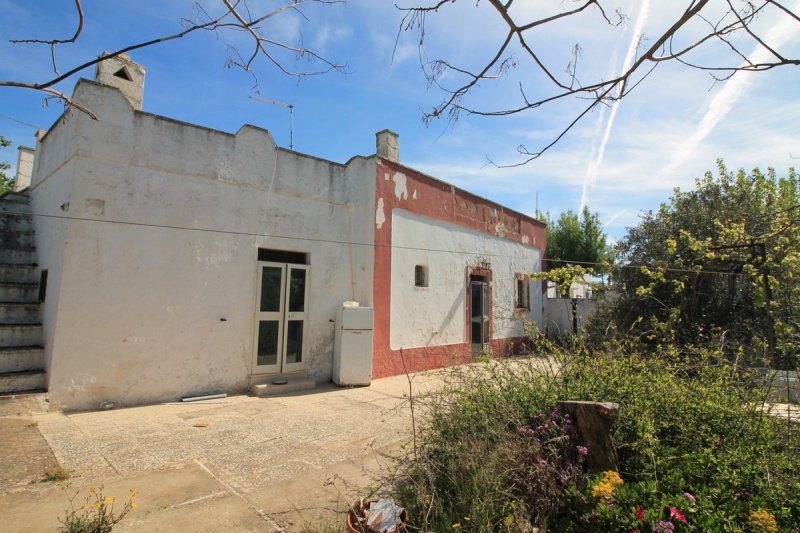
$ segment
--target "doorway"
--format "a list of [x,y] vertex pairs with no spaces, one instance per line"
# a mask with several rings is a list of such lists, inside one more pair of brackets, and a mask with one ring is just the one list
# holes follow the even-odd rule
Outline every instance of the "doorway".
[[275,374],[296,372],[307,369],[306,345],[308,296],[309,286],[309,266],[298,264],[258,261],[258,272],[256,314],[253,372],[259,374]]
[[469,275],[470,315],[470,332],[471,350],[473,354],[478,354],[489,349],[490,337],[490,323],[491,309],[490,286],[488,279],[485,275]]

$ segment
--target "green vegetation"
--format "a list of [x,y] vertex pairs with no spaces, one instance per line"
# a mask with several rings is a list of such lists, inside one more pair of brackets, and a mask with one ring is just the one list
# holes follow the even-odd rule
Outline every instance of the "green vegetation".
[[[66,469],[60,466],[53,467],[55,468],[45,470],[43,477],[41,481],[44,482],[55,482],[64,481],[70,478],[71,476],[70,472]],[[32,425],[27,427],[33,427]]]
[[698,346],[707,343],[722,343],[727,354],[751,364],[768,365],[777,368],[795,368],[800,348],[800,183],[794,170],[790,168],[787,177],[778,178],[774,170],[731,173],[720,160],[716,177],[709,173],[697,181],[694,191],[684,192],[676,189],[672,198],[655,213],[647,213],[618,245],[618,262],[611,274],[620,297],[610,301],[597,318],[596,331],[604,336],[615,331],[619,336],[633,334],[647,344],[674,343],[683,346]]
[[[8,192],[12,190],[14,185],[14,179],[5,173],[9,170],[11,165],[5,162],[0,162],[0,194]],[[4,148],[11,145],[11,141],[0,135],[0,148]]]
[[[799,427],[763,414],[764,393],[759,378],[727,361],[721,351],[702,350],[687,356],[683,350],[662,348],[645,354],[625,345],[609,345],[597,351],[577,344],[563,350],[547,346],[549,358],[488,362],[458,369],[451,389],[424,399],[427,415],[417,434],[418,449],[402,464],[395,497],[410,509],[411,525],[426,531],[532,531],[533,526],[552,531],[711,531],[753,531],[749,521],[769,515],[784,532],[800,522]],[[555,409],[557,401],[571,399],[619,402],[621,412],[613,436],[620,458],[622,484],[609,483],[606,475],[588,476],[581,467],[582,450],[570,422]]]
[[137,505],[135,501],[136,492],[131,489],[128,497],[121,509],[115,511],[115,504],[116,498],[113,496],[105,497],[102,486],[98,488],[90,487],[88,493],[84,498],[82,504],[76,509],[75,500],[80,492],[76,492],[69,497],[70,508],[63,518],[59,518],[60,528],[61,533],[110,533],[115,525],[124,519]]
[[557,220],[551,222],[548,215],[541,217],[548,224],[547,233],[547,246],[545,256],[550,262],[549,268],[578,264],[593,269],[595,273],[600,274],[604,273],[612,257],[611,250],[607,243],[607,236],[603,233],[598,213],[592,213],[585,206],[580,216],[571,210],[561,213]]

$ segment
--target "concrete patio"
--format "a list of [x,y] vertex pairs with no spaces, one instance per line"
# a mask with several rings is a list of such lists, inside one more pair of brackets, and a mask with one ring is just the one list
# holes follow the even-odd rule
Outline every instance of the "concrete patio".
[[[116,496],[118,507],[134,488],[138,507],[114,530],[123,531],[310,531],[325,522],[339,526],[343,519],[339,513],[355,496],[364,494],[379,475],[386,472],[412,434],[406,375],[374,381],[369,388],[338,388],[328,383],[306,393],[262,398],[240,396],[190,403],[173,403],[96,412],[72,413],[8,413],[0,421],[17,429],[0,432],[0,444],[8,455],[0,470],[0,512],[5,530],[21,532],[55,531],[69,504],[68,496],[80,491],[74,503],[79,508],[89,487],[103,486],[105,496]],[[446,371],[416,374],[413,378],[414,395],[423,394],[444,384]],[[56,461],[73,476],[66,482],[41,482],[45,469],[52,468]],[[8,443],[15,433],[29,435]],[[37,434],[42,436],[35,451]]]

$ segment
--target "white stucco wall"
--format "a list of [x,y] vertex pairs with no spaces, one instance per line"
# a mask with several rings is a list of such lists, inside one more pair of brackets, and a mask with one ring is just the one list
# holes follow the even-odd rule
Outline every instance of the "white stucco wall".
[[[540,271],[540,255],[537,249],[473,230],[395,209],[392,216],[392,264],[390,332],[390,344],[392,349],[463,343],[467,341],[466,317],[467,279],[467,268],[483,261],[491,262],[492,278],[493,339],[523,336],[522,322],[514,318],[516,280],[514,274]],[[530,281],[530,311],[523,318],[541,324],[541,292],[539,283]],[[415,287],[414,270],[416,265],[427,265],[429,287]]]
[[[554,338],[558,338],[564,335],[571,335],[573,331],[572,298],[552,298],[548,297],[544,299],[544,319],[543,323],[549,337]],[[577,314],[579,331],[587,319],[595,309],[597,304],[595,300],[591,299],[577,298]]]
[[[100,117],[99,122],[74,113],[69,128],[52,130],[39,147],[44,159],[70,160],[71,175],[57,176],[64,187],[46,186],[47,180],[32,189],[35,207],[43,212],[57,212],[60,204],[69,202],[68,220],[39,221],[36,242],[51,272],[63,268],[57,299],[48,294],[45,311],[51,333],[49,384],[50,402],[67,409],[95,408],[107,401],[123,404],[144,403],[212,390],[241,390],[248,385],[253,352],[257,249],[261,247],[309,253],[311,270],[306,339],[309,376],[320,382],[331,377],[335,309],[346,299],[372,306],[374,181],[375,159],[354,158],[345,166],[277,148],[268,132],[247,125],[233,135],[134,111],[118,90],[81,80],[74,96]],[[63,260],[59,265],[57,253],[43,251],[57,224],[66,224]],[[64,150],[62,136],[72,134],[77,145]]]

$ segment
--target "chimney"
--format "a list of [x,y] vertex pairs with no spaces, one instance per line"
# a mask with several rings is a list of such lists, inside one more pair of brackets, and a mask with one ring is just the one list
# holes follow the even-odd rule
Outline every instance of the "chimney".
[[[118,87],[135,110],[141,111],[142,107],[144,84],[146,72],[146,68],[132,61],[129,55],[123,53],[99,62],[96,66],[95,81],[107,85]],[[107,51],[101,57],[108,55]]]
[[18,146],[18,158],[16,176],[13,191],[19,191],[28,188],[31,183],[35,153],[34,149],[24,146]]
[[380,157],[393,162],[399,163],[399,135],[387,129],[386,129],[376,133],[376,143],[377,155]]

